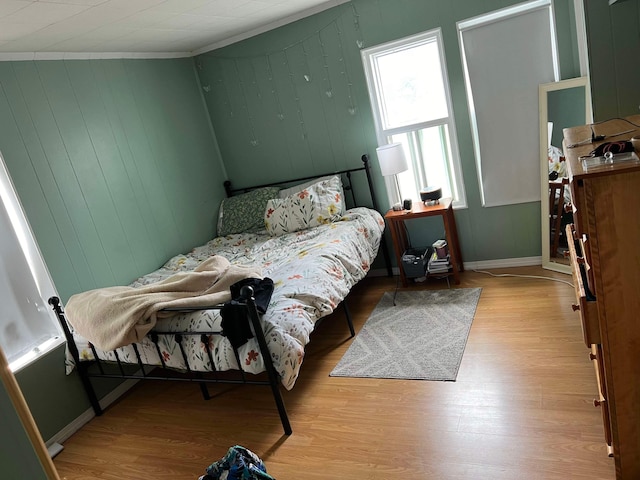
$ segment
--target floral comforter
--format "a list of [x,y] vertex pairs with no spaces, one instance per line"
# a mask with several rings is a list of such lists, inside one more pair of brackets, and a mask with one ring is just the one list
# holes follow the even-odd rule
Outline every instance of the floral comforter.
[[[365,276],[377,254],[385,222],[377,211],[364,208],[354,208],[346,212],[339,221],[298,232],[272,237],[263,232],[218,237],[184,255],[176,255],[161,268],[136,280],[131,286],[136,287],[160,281],[178,272],[191,270],[212,255],[223,255],[233,264],[261,266],[263,276],[273,279],[275,288],[268,308],[262,319],[266,339],[276,369],[285,388],[291,389],[297,379],[304,355],[304,349],[317,320],[330,314],[347,295],[352,287]],[[239,366],[228,339],[218,335],[210,335],[210,344],[216,369],[222,371],[241,368],[248,373],[264,372],[264,366],[255,337],[238,349],[241,365]],[[166,332],[202,332],[221,331],[219,310],[205,310],[181,314],[158,321],[155,330]],[[198,335],[187,335],[182,342],[187,354],[190,369],[196,371],[212,371],[209,358]],[[171,337],[160,336],[159,344],[164,362],[169,367],[182,370],[186,369],[179,346]],[[148,365],[161,365],[155,345],[146,337],[137,347],[143,362]],[[119,359],[124,362],[138,363],[133,347],[127,346],[117,350]],[[82,359],[91,360],[93,356],[87,340],[74,335]],[[117,360],[113,352],[97,352],[100,359]],[[67,372],[73,369],[73,359],[67,353]]]

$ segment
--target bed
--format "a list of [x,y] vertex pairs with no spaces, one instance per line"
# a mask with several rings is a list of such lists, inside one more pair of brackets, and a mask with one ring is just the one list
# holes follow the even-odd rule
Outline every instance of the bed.
[[[112,332],[105,333],[106,341],[95,330],[95,325],[107,322],[97,314],[91,318],[79,305],[95,305],[95,297],[80,297],[86,294],[103,294],[103,289],[73,296],[63,310],[58,299],[49,300],[61,322],[67,338],[67,374],[77,368],[96,414],[102,413],[90,381],[90,377],[109,377],[189,381],[199,383],[205,398],[209,398],[207,383],[253,383],[271,386],[285,433],[290,434],[291,429],[279,388],[293,389],[304,358],[304,350],[317,323],[343,305],[352,337],[354,333],[345,300],[351,288],[367,274],[383,240],[384,221],[378,211],[366,154],[363,168],[346,170],[315,178],[306,178],[235,190],[226,182],[227,198],[221,203],[217,238],[169,260],[159,269],[139,278],[127,287],[113,287],[137,294],[205,270],[214,261],[222,262],[247,276],[224,291],[223,302],[208,305],[205,297],[194,297],[191,306],[182,297],[176,307],[160,308],[149,328],[145,319],[143,332],[128,330],[122,340],[114,341]],[[356,172],[364,172],[369,191],[369,206],[357,207],[352,175]],[[238,376],[230,377],[225,373],[237,370]],[[383,248],[389,270],[387,248]]]

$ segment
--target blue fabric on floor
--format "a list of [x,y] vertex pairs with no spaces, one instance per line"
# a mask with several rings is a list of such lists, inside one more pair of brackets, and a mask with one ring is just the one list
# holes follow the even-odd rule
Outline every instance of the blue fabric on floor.
[[210,465],[206,470],[206,474],[200,477],[199,480],[276,480],[266,473],[266,468],[260,458],[254,453],[242,446],[237,445],[230,448],[225,456],[220,460]]

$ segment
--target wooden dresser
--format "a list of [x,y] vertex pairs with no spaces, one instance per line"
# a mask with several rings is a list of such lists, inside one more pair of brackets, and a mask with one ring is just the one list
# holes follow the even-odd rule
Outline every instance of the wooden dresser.
[[[595,367],[597,387],[594,405],[602,410],[605,439],[614,458],[617,479],[632,480],[640,479],[640,162],[631,161],[611,164],[586,165],[580,157],[588,154],[597,146],[605,142],[628,140],[633,136],[640,137],[640,114],[626,119],[617,119],[593,125],[564,129],[564,149],[568,163],[570,184],[573,204],[573,224],[567,226],[567,238],[575,240],[569,244],[577,300],[573,307],[580,314],[585,343]],[[608,136],[601,141],[569,148],[569,145],[592,138],[592,134]]]

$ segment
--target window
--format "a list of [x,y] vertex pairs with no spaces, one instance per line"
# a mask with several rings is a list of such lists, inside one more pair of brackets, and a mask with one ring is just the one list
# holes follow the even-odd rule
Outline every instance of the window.
[[47,299],[56,294],[54,287],[24,214],[1,155],[0,156],[0,306],[0,344],[10,365],[11,370],[15,372],[40,356],[63,343],[61,329]]
[[[440,29],[427,32],[363,50],[362,55],[374,116],[379,146],[391,143],[401,143],[410,166],[408,171],[397,175],[401,196],[405,198],[419,199],[419,189],[428,186],[442,187],[443,196],[454,198],[454,206],[466,206],[458,148]],[[395,191],[393,180],[386,178],[388,192]],[[390,203],[397,201],[390,196]]]

